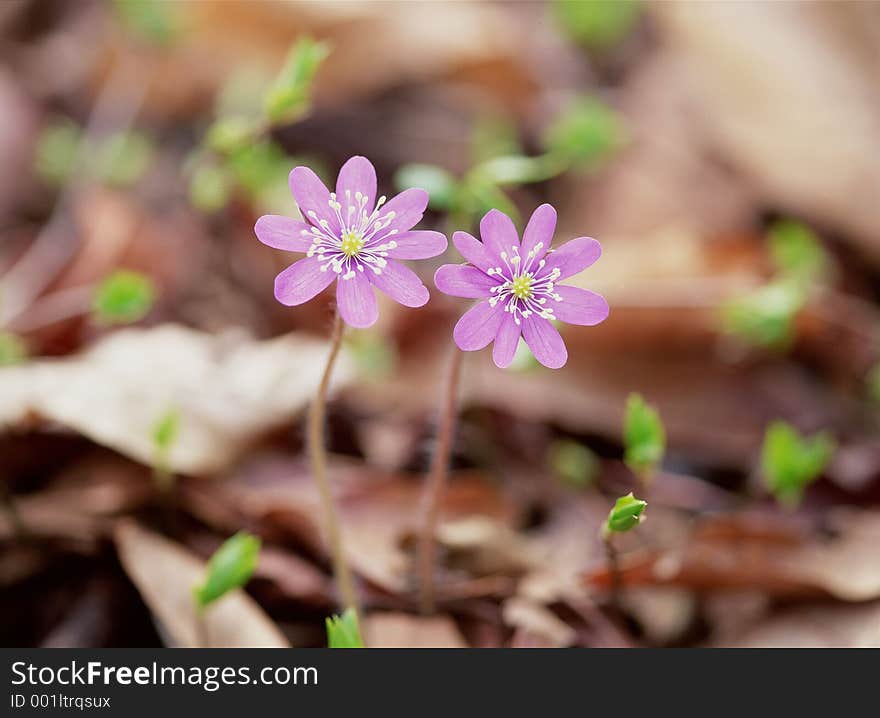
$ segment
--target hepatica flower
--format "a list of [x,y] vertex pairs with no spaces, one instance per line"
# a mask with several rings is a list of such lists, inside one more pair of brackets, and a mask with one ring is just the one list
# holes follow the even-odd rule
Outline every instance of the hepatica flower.
[[592,265],[601,255],[601,246],[595,239],[584,237],[571,240],[555,250],[550,250],[556,223],[556,211],[547,203],[537,208],[527,224],[521,243],[516,229],[509,216],[493,209],[482,218],[480,225],[481,242],[466,232],[455,232],[452,243],[470,264],[441,266],[435,274],[435,284],[442,292],[455,296],[482,300],[464,314],[454,328],[453,338],[462,351],[481,350],[494,340],[493,359],[498,367],[505,368],[511,364],[521,336],[539,362],[549,368],[560,368],[567,362],[567,349],[552,321],[589,326],[598,324],[608,316],[609,308],[605,299],[597,293],[559,283]]
[[277,215],[265,215],[256,222],[255,231],[259,240],[268,246],[307,255],[278,274],[275,283],[275,298],[284,305],[295,306],[310,300],[336,280],[336,296],[340,315],[347,324],[360,328],[371,326],[378,319],[378,304],[373,288],[377,288],[399,303],[409,307],[422,307],[429,299],[428,291],[416,274],[397,260],[426,259],[443,253],[448,245],[445,236],[438,232],[411,229],[421,220],[428,201],[428,193],[421,189],[408,189],[388,201],[383,196],[376,200],[377,184],[375,169],[365,157],[356,156],[348,160],[340,170],[334,192],[330,192],[312,170],[305,167],[294,167],[289,178],[290,188],[305,221]]

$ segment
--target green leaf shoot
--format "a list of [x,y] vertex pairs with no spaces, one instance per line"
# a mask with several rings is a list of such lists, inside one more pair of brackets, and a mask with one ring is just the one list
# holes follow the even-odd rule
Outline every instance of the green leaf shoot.
[[350,607],[341,616],[335,615],[325,619],[329,648],[365,648],[361,634],[357,615]]
[[766,487],[780,503],[788,507],[794,507],[800,504],[805,488],[811,483],[818,479],[834,454],[836,444],[832,436],[825,431],[810,437],[804,437],[795,428],[783,421],[775,421],[766,428],[761,455],[761,468]]
[[623,428],[624,448],[624,461],[631,470],[644,481],[648,479],[664,457],[666,442],[665,428],[656,409],[645,402],[641,395],[632,392],[627,399]]
[[603,526],[602,534],[606,541],[610,540],[611,534],[627,532],[639,524],[643,519],[643,513],[647,505],[646,501],[638,499],[631,492],[617,499]]
[[199,608],[203,609],[229,592],[245,585],[257,567],[261,542],[259,538],[241,530],[222,544],[209,561],[204,583],[194,588],[194,597]]
[[582,443],[569,439],[558,439],[551,444],[548,450],[548,462],[555,475],[568,487],[580,490],[593,484],[597,478],[600,466],[599,461],[594,452]]
[[124,324],[138,321],[150,311],[156,296],[155,284],[147,275],[127,270],[119,270],[104,279],[96,288],[93,298],[93,314],[96,320],[103,324]]
[[264,111],[269,120],[274,123],[288,123],[297,120],[308,111],[309,107],[313,80],[319,68],[330,52],[330,44],[306,37],[300,39],[290,51],[281,71],[267,92],[264,99]]

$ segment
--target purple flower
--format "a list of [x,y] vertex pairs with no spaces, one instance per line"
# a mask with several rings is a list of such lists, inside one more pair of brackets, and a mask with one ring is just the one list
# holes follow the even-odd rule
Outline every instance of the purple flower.
[[549,368],[561,368],[567,361],[567,348],[551,320],[586,326],[596,325],[606,319],[610,310],[606,301],[600,294],[575,287],[557,284],[592,265],[601,255],[601,246],[595,239],[584,237],[571,240],[555,250],[549,250],[556,224],[556,211],[547,203],[535,209],[526,227],[521,245],[516,228],[508,216],[493,208],[480,222],[481,242],[466,232],[455,232],[452,242],[470,264],[441,266],[435,274],[435,285],[444,293],[454,296],[483,299],[463,315],[454,328],[453,338],[462,351],[481,350],[494,340],[493,358],[497,367],[506,368],[511,364],[521,335],[539,362]]
[[429,299],[428,291],[416,274],[397,260],[430,258],[443,253],[447,246],[446,236],[438,232],[411,230],[422,218],[429,194],[421,189],[408,189],[386,202],[384,195],[376,201],[377,181],[374,167],[365,157],[355,156],[348,160],[339,171],[335,192],[330,192],[312,170],[305,167],[294,167],[289,176],[290,188],[305,221],[277,215],[265,215],[256,222],[255,231],[259,240],[270,247],[306,254],[306,258],[297,261],[278,275],[275,282],[275,298],[284,305],[294,306],[307,302],[338,278],[336,293],[339,311],[345,323],[358,328],[370,327],[379,318],[374,286],[399,303],[409,307],[422,307]]

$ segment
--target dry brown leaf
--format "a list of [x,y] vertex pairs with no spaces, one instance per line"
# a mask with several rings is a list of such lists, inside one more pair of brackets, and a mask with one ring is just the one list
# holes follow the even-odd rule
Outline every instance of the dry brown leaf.
[[[838,536],[831,538],[810,538],[804,527],[776,516],[729,515],[705,520],[676,547],[665,551],[649,550],[625,556],[622,562],[622,579],[628,585],[674,585],[701,591],[757,589],[776,597],[799,598],[829,595],[844,601],[867,601],[880,598],[880,562],[876,557],[876,548],[880,539],[880,513],[840,509],[829,514],[828,525],[838,530]],[[611,576],[603,566],[588,575],[586,580],[594,586],[608,588]]]
[[[91,545],[110,528],[109,519],[118,514],[136,509],[150,498],[154,491],[143,469],[126,461],[103,458],[99,461],[85,462],[74,471],[40,491],[13,497],[16,515],[22,529],[28,536],[62,538]],[[20,529],[7,511],[0,514],[0,537],[9,538]]]
[[[327,352],[326,342],[293,334],[260,343],[231,332],[217,337],[171,324],[149,329],[130,329],[112,333],[82,355],[62,360],[44,360],[0,370],[0,427],[11,428],[36,418],[58,423],[144,463],[151,464],[156,456],[152,438],[153,426],[172,409],[180,413],[180,433],[168,456],[171,470],[198,475],[217,471],[230,463],[259,434],[288,422],[304,407],[315,391]],[[334,375],[334,387],[345,383],[352,375],[352,366],[343,355]]]
[[366,644],[372,648],[465,648],[467,644],[453,621],[447,616],[424,617],[390,612],[388,613],[372,613],[365,618],[363,629]]
[[229,593],[204,611],[204,626],[200,626],[193,595],[193,587],[203,581],[206,569],[205,562],[185,548],[132,522],[126,521],[119,524],[115,532],[115,539],[121,563],[153,614],[167,642],[175,647],[198,647],[206,641],[210,647],[289,647],[289,643],[277,627],[253,599],[240,589]]
[[573,628],[562,621],[551,611],[542,605],[520,597],[512,597],[503,604],[503,615],[505,623],[517,630],[518,635],[515,642],[517,646],[560,648],[575,645],[577,638],[577,633]]
[[[330,477],[337,493],[347,554],[355,572],[380,588],[397,594],[409,592],[412,586],[411,556],[404,545],[417,529],[422,488],[421,482],[405,476],[372,471],[355,462],[334,461],[330,468]],[[320,552],[326,550],[321,538],[321,512],[316,489],[307,468],[301,462],[277,457],[264,457],[260,460],[242,465],[230,479],[202,486],[196,481],[186,487],[182,498],[190,510],[203,519],[226,530],[235,530],[244,520],[259,525],[261,534],[294,537]],[[443,522],[478,515],[501,521],[511,521],[515,513],[512,504],[495,488],[475,475],[461,474],[452,479],[443,499]],[[452,586],[451,593],[456,596],[471,592],[476,586]],[[490,582],[478,585],[491,592],[497,589],[498,585]]]
[[784,3],[662,2],[650,6],[666,44],[679,62],[679,72],[687,78],[694,114],[702,118],[704,132],[729,163],[751,178],[767,198],[786,210],[827,223],[858,242],[876,261],[880,256],[880,234],[875,212],[880,180],[880,133],[880,94],[876,80],[880,66],[876,50],[880,36],[880,17],[871,3]]
[[742,635],[719,640],[712,645],[726,647],[755,648],[880,648],[880,602],[861,605],[816,606],[795,608],[774,616],[756,625]]

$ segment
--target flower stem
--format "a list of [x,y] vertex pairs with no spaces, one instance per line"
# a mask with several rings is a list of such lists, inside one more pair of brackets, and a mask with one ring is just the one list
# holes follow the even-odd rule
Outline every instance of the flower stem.
[[336,583],[342,605],[359,614],[358,604],[353,581],[344,550],[338,514],[327,476],[327,463],[325,441],[325,432],[326,400],[331,374],[341,346],[344,326],[337,308],[331,338],[331,348],[317,394],[309,409],[307,443],[314,481],[318,490],[324,519],[324,526],[330,546]]
[[439,517],[440,502],[447,483],[451,450],[457,412],[458,386],[463,353],[454,346],[444,389],[436,448],[422,495],[421,516],[421,528],[419,537],[417,558],[420,590],[420,607],[423,614],[433,614],[435,601],[434,592],[434,569],[436,549],[435,533]]

